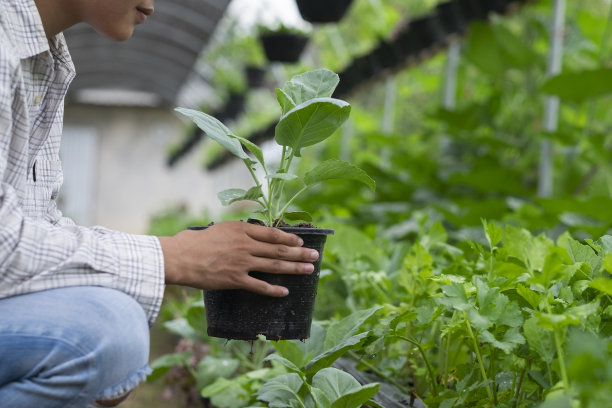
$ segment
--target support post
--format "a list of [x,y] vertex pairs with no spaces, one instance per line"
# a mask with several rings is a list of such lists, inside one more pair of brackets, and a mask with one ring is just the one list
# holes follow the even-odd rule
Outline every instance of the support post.
[[[548,59],[547,73],[548,77],[555,76],[561,72],[561,63],[563,52],[563,44],[565,13],[566,5],[564,0],[555,0],[553,22],[550,33],[550,49]],[[541,143],[538,185],[538,196],[543,197],[551,197],[553,193],[553,146],[551,140],[545,138]],[[544,116],[544,130],[547,132],[556,132],[558,124],[559,100],[558,96],[550,96],[546,98]]]
[[[453,39],[448,46],[443,86],[442,91],[442,104],[444,108],[450,111],[454,110],[456,107],[457,83],[457,73],[460,59],[461,45],[459,39]],[[451,146],[450,138],[447,134],[443,134],[440,139],[440,152],[444,153],[449,151]]]

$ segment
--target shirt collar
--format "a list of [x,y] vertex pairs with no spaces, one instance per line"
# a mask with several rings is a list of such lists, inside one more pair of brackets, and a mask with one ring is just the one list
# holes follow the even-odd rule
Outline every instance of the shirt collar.
[[8,3],[10,19],[13,26],[13,34],[17,46],[17,50],[21,59],[29,58],[35,55],[51,50],[50,42],[55,50],[60,50],[59,54],[66,48],[64,45],[65,41],[62,33],[56,36],[50,41],[46,38],[42,21],[34,0],[9,0]]

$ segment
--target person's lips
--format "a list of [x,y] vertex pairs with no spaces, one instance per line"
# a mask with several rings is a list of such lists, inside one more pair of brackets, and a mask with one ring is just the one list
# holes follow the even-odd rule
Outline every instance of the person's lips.
[[153,8],[143,7],[136,7],[139,23],[143,23],[146,21],[147,17],[153,14],[154,10]]

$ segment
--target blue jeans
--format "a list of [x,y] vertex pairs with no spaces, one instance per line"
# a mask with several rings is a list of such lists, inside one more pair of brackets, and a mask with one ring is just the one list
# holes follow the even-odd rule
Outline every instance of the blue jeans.
[[132,390],[151,371],[148,365],[149,349],[149,330],[144,310],[132,298],[118,291],[97,287],[71,287],[0,299],[0,406],[15,408],[83,408],[97,400],[113,400]]

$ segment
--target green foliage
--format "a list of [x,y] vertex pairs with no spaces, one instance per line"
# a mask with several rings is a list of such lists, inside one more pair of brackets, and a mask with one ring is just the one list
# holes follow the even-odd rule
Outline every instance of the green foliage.
[[[278,100],[283,113],[276,127],[275,140],[283,148],[279,168],[274,172],[270,172],[267,168],[261,148],[247,139],[236,135],[222,123],[213,117],[202,112],[184,108],[175,108],[178,112],[188,117],[210,137],[234,155],[241,159],[251,174],[256,185],[249,190],[231,189],[221,192],[219,198],[224,205],[243,200],[254,201],[260,205],[267,224],[271,226],[281,221],[292,202],[304,191],[316,184],[329,179],[350,179],[362,182],[374,189],[376,184],[364,171],[348,163],[338,160],[330,160],[320,164],[305,175],[304,182],[300,190],[287,199],[283,199],[285,183],[299,177],[291,172],[292,158],[301,156],[301,149],[321,142],[330,137],[349,118],[350,106],[347,102],[330,97],[339,81],[338,76],[329,70],[321,69],[299,75],[288,81],[282,89],[277,89]],[[257,163],[265,173],[265,180],[260,180],[254,171]],[[247,153],[243,147],[254,156],[255,161]]]
[[[283,341],[269,344],[256,366],[242,363],[231,377],[250,398],[250,406],[344,406],[357,398],[376,399],[374,384],[385,383],[399,394],[416,396],[430,407],[603,407],[612,405],[612,221],[609,93],[609,3],[597,0],[582,2],[568,2],[563,73],[551,79],[545,75],[551,2],[540,2],[485,25],[473,25],[465,39],[458,74],[457,106],[451,110],[439,101],[445,62],[443,53],[417,67],[397,73],[388,85],[374,84],[351,96],[351,116],[337,138],[329,138],[316,149],[299,149],[303,140],[317,140],[316,132],[299,133],[283,141],[301,153],[298,171],[276,173],[271,180],[285,180],[302,171],[308,184],[309,170],[322,165],[314,181],[338,170],[325,168],[327,160],[349,159],[378,182],[375,193],[360,185],[332,181],[312,187],[293,202],[298,209],[312,213],[337,231],[326,247],[311,338],[304,342]],[[375,12],[372,2],[358,2],[342,25],[316,29],[313,36],[323,65],[340,67],[355,53],[364,53],[377,37],[386,37],[407,7],[399,4]],[[539,145],[545,137],[554,143],[554,196],[546,198],[536,196]],[[558,131],[544,132],[542,122],[544,97],[557,94],[562,99]],[[333,366],[346,358],[356,362],[356,369],[376,377],[359,386]],[[284,116],[306,101],[290,85],[277,95]],[[198,332],[181,313],[173,328],[188,338]],[[382,132],[383,106],[394,111],[393,131]],[[326,95],[301,87],[308,97],[329,98],[329,82]],[[247,380],[246,373],[266,368],[266,376]],[[302,188],[289,183],[285,187],[289,194]],[[394,108],[384,103],[391,96],[397,99]],[[352,167],[345,166],[342,173],[353,174]],[[329,106],[341,113],[341,103]]]

